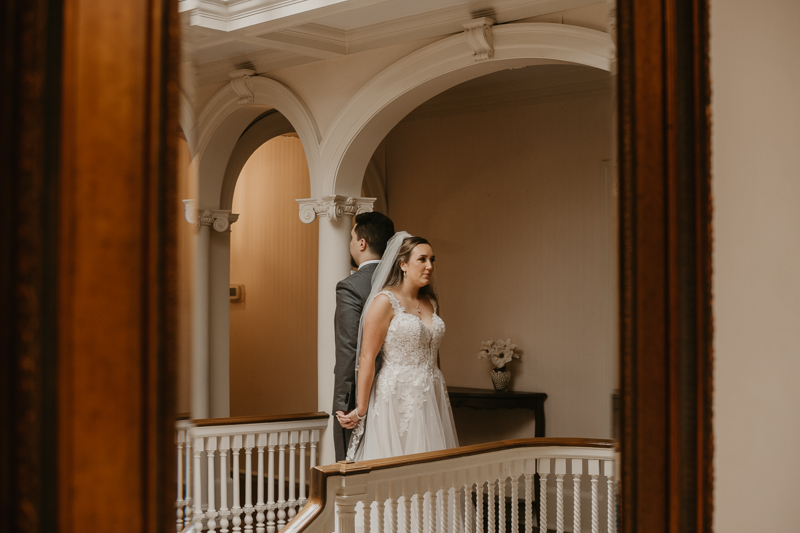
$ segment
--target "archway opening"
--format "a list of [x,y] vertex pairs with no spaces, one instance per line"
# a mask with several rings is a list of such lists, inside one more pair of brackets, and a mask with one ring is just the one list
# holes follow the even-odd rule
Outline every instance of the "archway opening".
[[296,134],[289,133],[270,138],[251,153],[235,182],[232,201],[232,211],[241,215],[231,231],[230,248],[230,412],[231,416],[286,414],[317,411],[317,276],[318,232],[315,226],[304,224],[298,219],[296,198],[307,198],[310,193],[309,170],[302,144]]
[[[616,201],[612,167],[612,84],[607,71],[574,64],[551,64],[501,71],[467,81],[435,96],[411,112],[390,131],[373,155],[363,181],[363,196],[377,197],[376,209],[390,215],[397,228],[431,240],[437,257],[436,281],[447,331],[439,356],[449,386],[491,389],[490,364],[477,358],[483,340],[503,338],[516,342],[521,358],[511,363],[513,391],[547,393],[547,436],[611,438],[612,429],[612,394],[616,384]],[[454,410],[462,446],[482,441],[534,436],[535,421],[525,412]]]

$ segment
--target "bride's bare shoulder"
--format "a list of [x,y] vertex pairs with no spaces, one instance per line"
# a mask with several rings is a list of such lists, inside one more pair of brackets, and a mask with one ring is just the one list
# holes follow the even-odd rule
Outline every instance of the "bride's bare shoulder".
[[378,294],[375,298],[370,306],[367,316],[367,322],[371,322],[375,320],[388,323],[394,313],[391,301],[386,294]]

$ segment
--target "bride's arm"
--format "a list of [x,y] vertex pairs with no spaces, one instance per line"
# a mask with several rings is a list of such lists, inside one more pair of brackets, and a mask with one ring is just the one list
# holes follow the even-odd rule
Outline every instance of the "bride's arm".
[[375,361],[383,342],[393,315],[393,309],[387,296],[379,295],[372,303],[365,319],[358,372],[356,409],[347,414],[339,415],[340,424],[344,427],[354,427],[358,420],[356,413],[362,418],[367,414],[370,393],[375,375]]

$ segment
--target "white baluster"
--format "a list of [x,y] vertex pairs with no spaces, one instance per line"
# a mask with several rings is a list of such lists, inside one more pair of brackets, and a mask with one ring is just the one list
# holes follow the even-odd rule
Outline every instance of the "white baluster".
[[245,515],[245,533],[252,533],[253,529],[253,519],[252,514],[254,510],[252,502],[252,453],[255,443],[255,435],[245,435],[245,441],[244,445],[245,451],[245,505],[244,509]]
[[519,533],[519,474],[514,474],[511,479],[511,533]]
[[538,522],[540,532],[546,532],[548,527],[547,514],[547,478],[551,471],[551,459],[538,459],[538,473],[540,481],[539,508],[539,513]]
[[473,485],[471,478],[465,486],[465,500],[464,533],[472,533],[473,531],[474,510],[472,505]]
[[193,436],[192,438],[188,430],[186,436],[186,452],[185,457],[186,471],[185,494],[184,528],[188,526],[191,521],[192,509],[192,498],[191,496],[193,488],[192,481],[192,466],[193,462],[192,445]]
[[214,533],[216,526],[216,518],[218,514],[215,509],[215,479],[214,458],[217,447],[217,437],[208,437],[206,440],[206,449],[208,477],[207,475],[208,487],[207,491],[208,497],[206,516],[208,517],[207,526],[209,533]]
[[176,434],[177,460],[177,485],[176,508],[176,531],[179,533],[183,528],[184,516],[183,507],[185,503],[183,496],[183,459],[185,432],[183,429],[177,429]]
[[390,487],[389,493],[390,517],[390,533],[398,533],[398,500],[402,490],[401,485],[397,483],[393,483]]
[[424,515],[424,495],[425,491],[422,480],[418,480],[416,487],[415,503],[416,511],[416,520],[417,524],[416,533],[424,533],[425,529],[424,524],[425,524]]
[[430,514],[429,519],[429,533],[439,533],[438,524],[438,497],[437,499],[438,488],[436,485],[434,476],[428,476],[428,483],[429,505]]
[[534,478],[535,474],[525,473],[524,476],[525,502],[525,533],[532,533],[534,520],[533,521],[534,511],[534,487],[535,489]]
[[[266,506],[264,500],[264,448],[266,444],[266,434],[262,433],[257,435],[256,439],[257,459],[257,496],[256,509],[257,513],[256,518],[256,533],[264,533],[265,529],[265,512]],[[270,482],[271,485],[271,477]]]
[[383,533],[385,528],[385,499],[382,495],[381,486],[378,482],[375,487],[375,496],[377,511],[376,513],[377,533]]
[[484,482],[482,476],[479,481],[476,485],[476,511],[475,532],[477,533],[485,530],[484,523],[483,508]]
[[237,435],[233,437],[233,446],[231,451],[232,455],[232,462],[233,482],[232,487],[233,491],[232,514],[233,533],[241,533],[241,518],[242,510],[240,504],[240,452],[242,444],[242,435]]
[[449,502],[447,512],[451,529],[451,533],[461,533],[461,523],[459,510],[459,506],[457,502],[463,482],[463,472],[458,472],[458,476],[453,472],[446,473],[446,485],[448,494],[447,498]]
[[299,446],[299,491],[298,506],[301,507],[305,505],[306,501],[306,454],[306,446],[309,436],[309,430],[302,430]]
[[505,497],[506,481],[505,474],[503,474],[498,481],[498,529],[499,533],[506,533],[506,514]]
[[573,489],[573,533],[581,533],[581,479],[583,472],[583,463],[582,459],[572,459]]
[[318,429],[313,429],[311,435],[311,440],[310,447],[311,451],[310,456],[310,469],[316,468],[317,463],[317,444],[319,441],[319,437],[320,433]]
[[204,450],[204,440],[202,437],[194,438],[194,470],[195,474],[194,485],[194,513],[193,517],[195,526],[195,531],[202,531],[202,521],[204,517],[202,510],[202,483],[200,474],[201,462],[201,456]]
[[268,511],[267,516],[267,529],[268,533],[275,533],[276,529],[275,494],[275,447],[278,441],[279,434],[274,432],[268,435],[268,494],[267,507]]
[[278,454],[278,464],[279,468],[278,481],[278,504],[277,523],[279,531],[286,525],[286,514],[285,507],[286,503],[285,496],[285,466],[286,460],[285,456],[286,446],[288,442],[288,432],[284,431],[279,433]]
[[487,529],[488,533],[494,533],[496,530],[495,497],[495,485],[496,481],[494,477],[490,477],[488,484],[488,492],[487,496],[488,500],[488,510],[487,517],[488,525]]
[[366,498],[363,502],[363,533],[370,533],[371,529],[372,505],[372,501]]
[[219,511],[220,521],[220,533],[228,533],[228,517],[230,513],[227,502],[227,489],[228,469],[227,464],[228,452],[230,448],[230,436],[222,436],[220,439],[220,503]]
[[411,507],[413,492],[413,486],[408,479],[403,481],[403,529],[404,533],[411,533],[412,529],[411,518]]
[[614,480],[614,466],[613,461],[604,461],[604,474],[607,479],[607,533],[616,533],[615,507]]
[[600,471],[600,460],[588,460],[587,464],[588,468],[588,472],[591,482],[591,515],[592,519],[591,524],[591,529],[592,533],[599,533],[599,517],[598,486],[598,479]]
[[296,514],[296,510],[297,502],[295,498],[295,476],[296,464],[295,462],[296,448],[299,436],[298,431],[292,431],[289,436],[289,492],[287,506],[288,504],[288,519],[291,520]]
[[449,519],[448,515],[449,509],[449,489],[447,489],[445,484],[438,492],[438,507],[437,512],[439,515],[439,524],[437,530],[443,533],[447,533],[449,526]]
[[564,533],[564,496],[563,479],[566,472],[566,459],[555,459],[556,489],[556,533]]

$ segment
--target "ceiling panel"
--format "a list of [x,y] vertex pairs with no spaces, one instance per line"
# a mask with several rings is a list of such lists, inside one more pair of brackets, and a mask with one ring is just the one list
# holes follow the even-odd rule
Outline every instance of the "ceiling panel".
[[472,2],[468,0],[390,0],[381,3],[367,6],[351,11],[317,19],[315,23],[324,25],[347,31],[351,31],[359,28],[410,16],[422,14],[431,11],[460,5],[467,6]]

